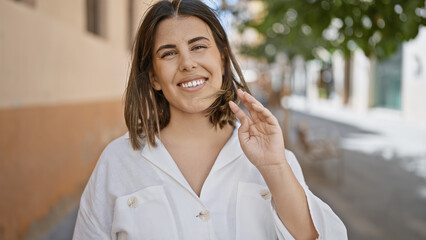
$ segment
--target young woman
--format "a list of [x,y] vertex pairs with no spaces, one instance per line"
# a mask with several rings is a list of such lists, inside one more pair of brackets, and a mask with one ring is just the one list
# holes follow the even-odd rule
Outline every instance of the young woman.
[[[214,13],[201,1],[158,1],[148,11],[139,29],[134,49],[132,67],[126,92],[125,117],[129,132],[108,145],[102,154],[83,194],[73,239],[256,239],[347,239],[346,230],[343,224],[328,206],[310,192],[304,181],[300,166],[292,153],[285,150],[282,132],[276,118],[254,98],[250,94],[237,63],[231,51],[226,34]],[[249,113],[244,112],[235,102],[239,98]]]

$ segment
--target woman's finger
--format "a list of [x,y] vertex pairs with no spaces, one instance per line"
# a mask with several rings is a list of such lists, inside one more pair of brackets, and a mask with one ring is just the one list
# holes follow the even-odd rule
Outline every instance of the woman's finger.
[[258,113],[257,115],[260,120],[264,122],[266,122],[270,124],[278,124],[278,120],[275,117],[268,109],[263,106],[256,103],[252,103],[252,108]]
[[263,104],[262,104],[255,98],[251,95],[249,93],[245,92],[244,95],[248,102],[252,103],[250,104],[255,104],[259,106],[264,107]]
[[242,99],[243,97],[245,104],[246,102],[245,106],[248,105],[248,109],[254,121],[256,122],[259,120],[263,122],[267,122],[271,124],[275,124],[278,123],[278,122],[273,114],[266,108],[255,98],[247,92],[242,92],[241,90]]
[[249,132],[252,121],[248,115],[236,104],[234,102],[230,101],[229,104],[230,108],[240,121],[241,123],[241,125],[239,129],[240,136],[243,138],[243,141],[247,141],[247,138],[248,140],[250,136]]
[[230,101],[229,104],[232,111],[242,123],[242,120],[247,118],[250,119],[250,118],[247,113],[242,110],[237,104],[232,101]]
[[259,121],[259,117],[257,115],[257,111],[255,111],[252,107],[252,103],[251,99],[248,98],[249,94],[245,92],[243,92],[240,88],[237,92],[237,94],[244,106],[248,111],[250,115],[253,120],[253,122],[257,122]]

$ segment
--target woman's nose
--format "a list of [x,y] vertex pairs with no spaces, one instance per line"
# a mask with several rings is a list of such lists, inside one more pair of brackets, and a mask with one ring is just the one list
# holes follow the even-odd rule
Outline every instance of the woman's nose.
[[181,53],[180,56],[180,63],[179,70],[182,71],[190,71],[196,68],[197,67],[197,63],[196,62],[193,58],[193,56],[189,53]]

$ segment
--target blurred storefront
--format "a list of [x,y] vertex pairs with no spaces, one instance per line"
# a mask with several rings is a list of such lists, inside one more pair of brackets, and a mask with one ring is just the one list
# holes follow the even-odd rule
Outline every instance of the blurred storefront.
[[[352,56],[350,77],[349,96],[349,101],[347,105],[343,104],[344,82],[344,59],[338,52],[331,56],[330,64],[326,65],[316,60],[307,62],[306,65],[298,64],[298,59],[294,60],[294,73],[292,78],[292,96],[289,101],[296,104],[306,106],[320,102],[335,107],[345,107],[360,113],[365,113],[373,111],[378,112],[400,121],[418,124],[426,124],[426,109],[423,105],[426,101],[426,95],[422,93],[426,92],[426,57],[422,53],[426,51],[426,27],[422,27],[416,39],[402,44],[396,52],[391,57],[381,60],[366,57],[361,50],[356,50]],[[306,72],[306,77],[298,77],[300,73]]]
[[122,98],[127,78],[132,38],[143,13],[151,1],[135,0],[122,1],[96,0],[59,1],[55,0],[0,0],[0,180],[0,239],[39,239],[55,222],[77,206],[81,193],[102,150],[109,141],[125,132]]

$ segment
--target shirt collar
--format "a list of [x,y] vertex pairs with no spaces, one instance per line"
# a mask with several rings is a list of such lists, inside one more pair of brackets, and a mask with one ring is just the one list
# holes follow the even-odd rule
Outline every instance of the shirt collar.
[[[157,145],[156,147],[151,147],[146,143],[141,152],[141,155],[154,165],[167,174],[173,178],[185,187],[191,190],[191,188],[176,164],[167,150],[160,140],[156,136],[155,140]],[[235,160],[243,154],[239,141],[238,136],[238,129],[241,123],[237,122],[235,127],[231,136],[220,152],[209,174],[220,169],[224,167]]]
[[165,147],[159,139],[155,136],[156,147],[149,146],[149,144],[145,144],[141,152],[141,155],[158,168],[167,174],[178,182],[190,191],[192,192],[192,188],[191,188],[178,167]]
[[237,159],[237,158],[243,154],[243,152],[241,148],[238,136],[238,130],[240,126],[240,124],[237,120],[236,125],[230,138],[224,146],[220,152],[212,168],[211,172],[213,172],[218,170]]

